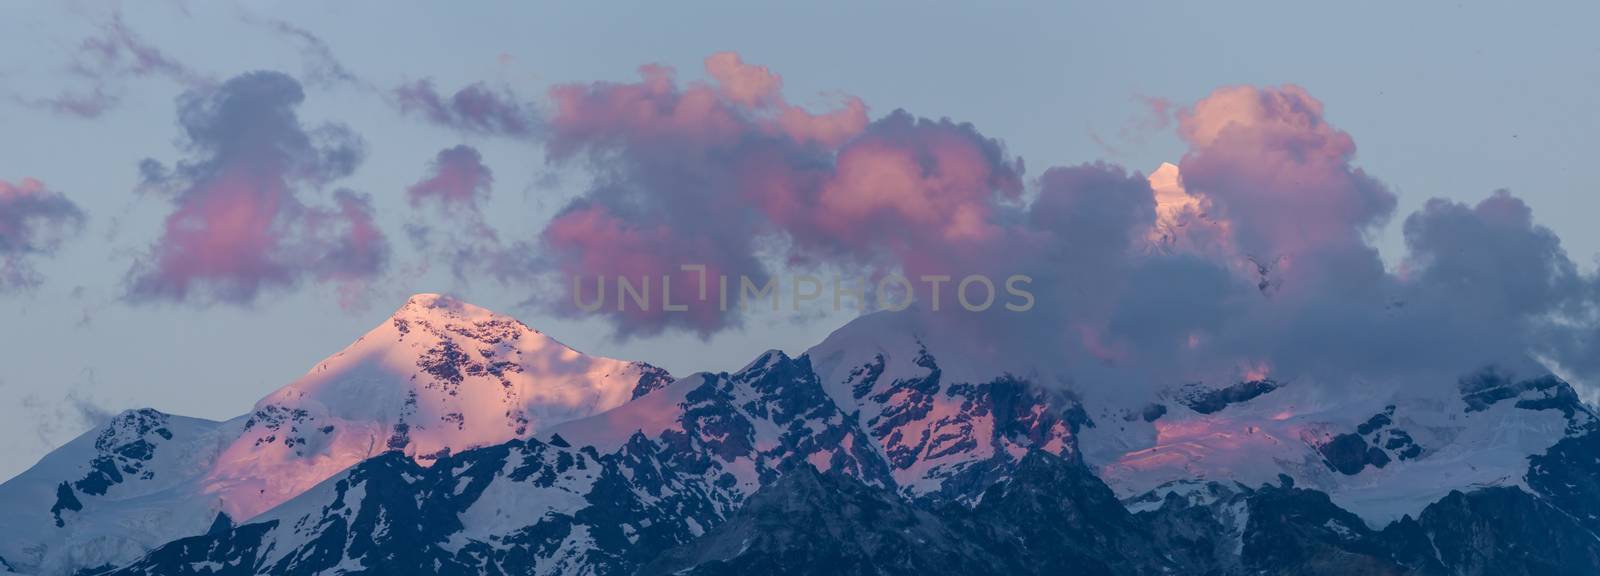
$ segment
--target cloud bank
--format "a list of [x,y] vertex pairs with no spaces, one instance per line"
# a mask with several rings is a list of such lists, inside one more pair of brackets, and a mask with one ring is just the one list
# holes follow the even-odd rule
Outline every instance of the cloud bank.
[[[424,262],[447,261],[458,280],[485,275],[510,283],[541,286],[532,299],[557,315],[601,317],[622,338],[680,332],[706,337],[744,325],[746,311],[720,305],[716,278],[775,284],[787,302],[796,272],[865,279],[868,304],[880,302],[869,286],[888,275],[947,279],[939,294],[918,291],[919,307],[939,331],[963,338],[970,355],[1071,366],[1072,377],[1163,383],[1270,373],[1343,382],[1404,378],[1442,382],[1492,362],[1527,369],[1531,357],[1584,378],[1600,377],[1600,280],[1579,270],[1552,231],[1538,225],[1529,206],[1505,190],[1472,204],[1436,199],[1402,220],[1407,252],[1388,268],[1371,242],[1373,234],[1396,218],[1396,194],[1358,165],[1355,138],[1327,121],[1322,103],[1298,86],[1222,88],[1187,106],[1160,102],[1158,129],[1173,129],[1187,151],[1149,176],[1105,161],[1031,170],[1002,143],[971,124],[894,109],[874,116],[858,97],[834,96],[821,108],[793,104],[779,75],[730,52],[705,58],[701,80],[681,81],[670,67],[642,66],[635,81],[560,84],[550,89],[544,109],[479,83],[443,95],[427,80],[401,85],[392,96],[403,112],[467,136],[495,136],[540,144],[548,167],[583,173],[588,183],[546,225],[507,242],[484,218],[496,177],[474,146],[444,147],[403,192],[414,219],[405,227]],[[177,106],[188,157],[169,167],[151,160],[142,167],[147,185],[174,205],[160,236],[126,274],[130,301],[254,303],[261,295],[313,282],[360,286],[384,272],[389,244],[374,220],[371,198],[336,186],[362,163],[364,144],[341,125],[307,126],[296,113],[305,96],[298,81],[281,74],[260,71],[188,91]],[[980,313],[962,313],[960,280],[974,274],[997,280],[1026,274],[1037,302],[1025,314],[997,306]],[[4,237],[10,284],[24,285],[25,257],[49,252]],[[618,277],[654,284],[654,306],[619,306]],[[120,44],[117,61],[132,70],[163,70],[165,60]],[[82,214],[62,198],[41,222],[70,229]],[[583,294],[601,290],[609,302],[592,311],[573,300],[574,278]],[[666,309],[662,292],[669,284],[682,311]]]
[[[679,83],[672,69],[646,65],[635,83],[566,84],[553,89],[545,139],[548,163],[587,169],[593,183],[540,233],[544,254],[564,278],[581,277],[590,296],[597,277],[667,278],[687,312],[603,306],[598,310],[622,337],[682,330],[706,336],[740,325],[743,314],[697,298],[699,271],[683,271],[682,264],[704,264],[709,275],[747,276],[759,283],[781,272],[842,268],[869,274],[1031,276],[1039,302],[1029,313],[936,314],[940,329],[971,336],[970,353],[982,356],[1003,335],[1029,334],[1023,343],[1008,338],[1004,354],[1071,366],[1077,377],[1171,383],[1271,372],[1350,383],[1413,377],[1443,382],[1492,362],[1524,369],[1533,357],[1591,375],[1597,367],[1596,279],[1579,272],[1551,231],[1536,225],[1526,204],[1502,190],[1473,206],[1437,199],[1404,220],[1407,253],[1398,269],[1388,270],[1372,243],[1372,235],[1395,216],[1396,195],[1357,165],[1355,138],[1326,121],[1322,104],[1301,87],[1225,87],[1176,112],[1176,132],[1188,151],[1150,177],[1105,162],[1047,168],[1032,178],[1000,142],[968,124],[895,110],[871,121],[861,100],[846,97],[834,108],[816,113],[787,102],[779,75],[726,53],[705,60],[706,81]],[[922,309],[955,309],[956,297],[948,284],[938,301],[923,295]],[[551,309],[582,315],[565,282]]]

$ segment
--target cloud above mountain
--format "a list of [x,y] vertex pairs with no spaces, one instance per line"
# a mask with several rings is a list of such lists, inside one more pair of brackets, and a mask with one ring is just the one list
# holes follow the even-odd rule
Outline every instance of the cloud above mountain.
[[[548,163],[586,169],[593,182],[540,232],[544,254],[564,278],[582,279],[580,296],[593,302],[600,277],[669,282],[686,312],[623,305],[611,284],[606,305],[585,313],[565,282],[549,306],[560,312],[602,314],[622,337],[679,330],[708,335],[742,324],[741,310],[717,306],[715,285],[702,301],[700,264],[710,278],[749,276],[757,286],[780,274],[832,270],[879,279],[886,275],[952,277],[938,298],[921,291],[922,308],[959,311],[937,316],[944,329],[973,335],[975,351],[1000,334],[1029,334],[1027,342],[1005,352],[1071,366],[1084,375],[1165,382],[1276,371],[1348,382],[1409,373],[1438,377],[1493,362],[1517,364],[1533,355],[1563,365],[1586,366],[1570,343],[1593,341],[1596,279],[1578,272],[1553,233],[1534,224],[1526,204],[1499,191],[1474,207],[1436,199],[1405,220],[1408,254],[1398,270],[1388,270],[1371,239],[1395,214],[1396,195],[1356,164],[1355,138],[1326,121],[1322,103],[1300,87],[1226,87],[1177,112],[1177,135],[1189,150],[1151,178],[1105,162],[1047,168],[1030,180],[1021,159],[972,125],[895,110],[871,121],[861,100],[844,97],[835,108],[815,112],[787,103],[779,75],[724,53],[706,59],[707,81],[679,83],[672,69],[644,66],[636,83],[567,84],[552,89],[546,146]],[[983,313],[960,313],[954,283],[968,275],[1002,278],[1029,275],[1038,303],[1025,314],[994,307]]]
[[383,272],[390,252],[386,236],[374,221],[371,197],[345,188],[327,189],[335,182],[352,174],[364,157],[364,143],[353,131],[339,124],[303,125],[296,110],[306,97],[298,81],[277,72],[253,72],[234,77],[214,89],[191,90],[178,100],[178,116],[189,157],[168,167],[149,159],[141,166],[146,188],[166,198],[174,205],[158,238],[127,273],[127,296],[134,302],[175,301],[248,305],[267,292],[308,282],[338,282],[350,288]]
[[[485,217],[496,177],[475,144],[444,147],[402,195],[413,209],[405,230],[417,249],[417,270],[447,262],[458,281],[482,277],[533,288],[530,301],[559,316],[600,318],[621,339],[678,332],[707,337],[745,324],[747,290],[773,285],[778,311],[801,299],[871,310],[911,292],[941,331],[967,335],[972,354],[1070,366],[1076,376],[1166,383],[1268,372],[1346,381],[1462,373],[1484,363],[1525,364],[1530,357],[1583,374],[1600,372],[1591,352],[1600,348],[1600,281],[1580,271],[1522,201],[1502,190],[1473,206],[1436,199],[1403,220],[1407,251],[1392,270],[1373,247],[1372,236],[1396,217],[1395,192],[1358,166],[1355,138],[1327,121],[1322,103],[1299,86],[1221,88],[1188,106],[1172,105],[1175,134],[1187,151],[1149,176],[1105,161],[1030,170],[1003,142],[968,123],[896,109],[874,116],[860,98],[833,94],[821,108],[794,104],[779,74],[727,52],[705,58],[701,79],[684,81],[667,66],[643,65],[634,81],[557,84],[541,107],[480,83],[443,95],[427,79],[403,85],[391,95],[403,112],[469,137],[496,136],[541,145],[545,167],[583,175],[583,190],[535,230],[496,230]],[[362,163],[364,143],[339,124],[306,125],[297,114],[305,93],[292,77],[262,71],[186,92],[178,106],[189,157],[170,167],[146,161],[144,185],[174,203],[160,237],[127,272],[129,300],[249,304],[265,293],[312,282],[360,287],[385,271],[390,251],[369,197],[334,186]],[[1005,304],[1017,277],[1030,293],[1024,311]],[[1025,344],[996,350],[996,335],[1032,334]],[[988,303],[980,313],[964,310],[971,301]]]
[[[560,272],[580,278],[669,278],[675,287],[701,286],[701,270],[683,271],[682,265],[704,266],[704,278],[747,278],[763,286],[775,272],[767,261],[776,258],[801,267],[823,263],[894,264],[933,244],[949,244],[996,233],[989,214],[999,201],[1014,201],[1022,191],[1022,165],[967,124],[919,118],[897,111],[871,123],[861,100],[846,97],[833,109],[816,113],[787,102],[780,91],[782,79],[765,68],[746,64],[731,54],[717,54],[705,60],[711,81],[678,85],[671,69],[647,65],[636,84],[561,85],[553,89],[547,149],[550,164],[589,167],[594,182],[544,229],[541,239]],[[651,334],[674,327],[706,335],[739,323],[740,314],[697,287],[687,313],[633,307],[611,315],[620,335]],[[789,244],[775,253],[768,243],[775,238]]]
[[495,177],[476,148],[465,144],[440,150],[429,165],[424,177],[406,189],[406,194],[413,211],[414,219],[406,224],[407,235],[422,254],[426,267],[436,260],[448,263],[456,279],[465,282],[472,275],[486,271],[493,273],[505,266],[496,263],[510,257],[518,248],[508,248],[501,243],[499,235],[485,220],[484,206],[489,200]]
[[447,211],[463,210],[476,212],[489,193],[494,181],[492,171],[483,164],[481,154],[474,148],[464,144],[439,151],[430,168],[430,174],[407,189],[407,196],[413,206],[430,204]]

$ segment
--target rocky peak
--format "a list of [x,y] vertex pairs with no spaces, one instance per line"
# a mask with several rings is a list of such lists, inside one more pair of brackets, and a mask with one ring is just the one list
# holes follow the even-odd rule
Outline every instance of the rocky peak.
[[1596,423],[1596,416],[1581,400],[1571,385],[1553,374],[1545,374],[1532,378],[1520,379],[1493,365],[1460,379],[1459,387],[1462,401],[1466,405],[1465,412],[1469,413],[1485,411],[1502,402],[1511,401],[1516,408],[1535,411],[1550,410],[1559,411],[1567,420],[1570,428],[1573,432],[1591,427]]
[[808,466],[798,466],[786,472],[783,477],[757,491],[732,517],[695,542],[665,553],[639,572],[649,574],[1001,574],[1008,565],[1007,559],[994,554],[966,521],[964,513],[950,520],[899,499],[892,491],[864,484],[849,475],[819,472]]
[[538,429],[608,410],[673,381],[665,371],[647,364],[584,355],[510,317],[444,295],[420,294],[410,297],[391,317],[336,354],[320,362],[304,376],[262,399],[247,418],[240,438],[227,447],[209,478],[208,489],[221,496],[231,516],[244,520],[307,489],[351,464],[386,451],[399,451],[425,466],[450,453],[530,436]]
[[102,426],[95,443],[96,450],[104,454],[120,454],[134,458],[138,458],[154,449],[154,445],[172,438],[172,433],[167,427],[169,415],[150,408],[124,410]]

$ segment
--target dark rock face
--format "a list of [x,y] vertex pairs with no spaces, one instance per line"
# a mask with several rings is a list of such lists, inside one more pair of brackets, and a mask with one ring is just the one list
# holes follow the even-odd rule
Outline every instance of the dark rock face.
[[1519,489],[1508,487],[1492,487],[1467,493],[1455,492],[1424,510],[1419,520],[1421,530],[1433,544],[1440,561],[1454,574],[1532,575],[1537,574],[1593,574],[1600,569],[1600,541],[1568,514]]
[[1210,414],[1218,412],[1233,404],[1245,402],[1277,389],[1282,385],[1272,379],[1262,379],[1235,383],[1226,387],[1214,389],[1206,389],[1196,385],[1186,387],[1180,391],[1178,401],[1196,412],[1203,414]]
[[[696,462],[709,454],[728,462],[743,456],[752,457],[762,483],[777,479],[779,471],[817,452],[829,453],[825,461],[814,464],[829,471],[847,472],[875,485],[893,485],[888,466],[872,447],[873,442],[859,427],[852,416],[843,414],[825,393],[807,357],[794,358],[772,350],[739,373],[711,376],[686,396],[681,433],[670,431],[661,439],[672,446],[673,457]],[[769,423],[781,432],[776,445],[763,447],[755,445],[755,428],[758,422]]]
[[65,527],[70,520],[65,512],[82,512],[85,508],[84,502],[91,497],[105,496],[124,482],[155,479],[155,472],[147,467],[162,443],[174,437],[168,426],[169,416],[153,409],[141,409],[123,412],[108,422],[95,441],[95,456],[87,465],[87,470],[80,479],[59,484],[50,510],[56,528]]
[[89,472],[81,479],[74,482],[73,486],[83,493],[98,496],[105,495],[112,486],[122,483],[125,475],[132,478],[151,479],[154,473],[145,469],[145,463],[154,458],[157,444],[163,440],[171,440],[172,434],[167,427],[168,415],[148,408],[124,412],[112,420],[96,440],[95,446],[98,455],[91,464]]
[[640,571],[645,575],[842,574],[1001,574],[1008,561],[972,535],[967,516],[959,513],[949,517],[904,501],[891,492],[839,474],[822,474],[805,465],[784,474],[783,478],[755,493],[739,512],[705,536],[688,545],[665,553]]
[[968,574],[1210,574],[1384,575],[1593,574],[1600,565],[1600,542],[1560,511],[1515,488],[1489,488],[1467,494],[1455,493],[1424,511],[1420,520],[1407,517],[1379,531],[1368,528],[1360,518],[1336,506],[1321,492],[1285,485],[1250,488],[1211,483],[1187,497],[1171,491],[1158,509],[1131,515],[1088,470],[1041,451],[1024,458],[1012,478],[991,488],[977,507],[909,501],[846,476],[797,469],[753,495],[744,507],[701,539],[663,554],[642,568],[641,574],[731,575],[736,574],[894,574],[917,575]]
[[[1075,462],[1081,462],[1074,436],[1083,428],[1094,426],[1076,398],[1064,393],[1047,393],[1011,377],[1004,377],[980,384],[953,384],[944,388],[941,395],[962,400],[958,411],[938,420],[935,433],[919,454],[929,459],[970,451],[981,445],[989,448],[995,456],[947,473],[937,493],[928,496],[933,499],[971,503],[980,498],[990,486],[1009,477],[1018,462],[1007,455],[1006,446],[1026,446]],[[986,417],[993,426],[980,426]]]
[[1402,557],[1389,549],[1387,540],[1368,528],[1359,517],[1337,507],[1322,492],[1286,487],[1263,486],[1248,499],[1249,524],[1244,533],[1240,562],[1246,568],[1263,573],[1304,574],[1405,574],[1417,567],[1418,559]]
[[1410,460],[1423,454],[1423,448],[1414,441],[1408,432],[1395,426],[1395,406],[1391,405],[1357,426],[1354,432],[1335,435],[1318,446],[1318,451],[1324,458],[1324,463],[1331,469],[1347,475],[1356,475],[1369,466],[1381,469],[1394,460]]
[[[714,499],[661,461],[654,445],[637,436],[617,453],[599,457],[591,451],[563,449],[534,441],[519,441],[444,457],[426,469],[396,451],[365,461],[337,482],[332,499],[310,525],[280,526],[279,519],[233,527],[221,517],[207,534],[167,543],[134,565],[119,569],[116,574],[204,574],[220,565],[222,574],[326,574],[338,569],[350,574],[522,574],[549,560],[561,542],[582,530],[593,543],[580,557],[564,560],[600,574],[625,574],[662,551],[693,539],[696,522],[714,525],[721,518]],[[554,489],[581,478],[591,489],[580,497],[587,503],[568,513],[551,513],[527,519],[528,525],[488,541],[469,539],[455,548],[446,544],[463,530],[461,515],[479,500],[492,482],[506,482],[525,490]],[[269,557],[273,543],[266,536],[282,537],[288,530],[306,542],[280,555]]]
[[[227,576],[245,576],[262,573],[257,557],[261,550],[262,536],[276,526],[276,522],[245,526],[241,529],[224,534],[209,534],[181,539],[158,548],[132,567],[121,569],[114,572],[120,574],[158,574],[176,576],[204,575]],[[200,566],[215,566],[208,570]]]
[[1157,403],[1153,403],[1144,407],[1140,415],[1141,419],[1145,422],[1154,422],[1166,414],[1168,409],[1165,405]]
[[1422,454],[1423,448],[1416,444],[1409,434],[1403,430],[1393,430],[1383,445],[1384,449],[1396,454],[1400,460],[1406,460],[1418,457]]
[[1590,532],[1600,534],[1600,431],[1591,430],[1581,435],[1563,439],[1544,454],[1530,457],[1530,465],[1526,478],[1528,485],[1546,501],[1568,514]]
[[1523,380],[1516,380],[1510,375],[1491,366],[1461,380],[1459,385],[1466,412],[1483,411],[1500,402],[1515,399],[1515,408],[1527,410],[1553,410],[1561,412],[1568,422],[1569,431],[1579,431],[1595,424],[1595,419],[1589,408],[1584,405],[1570,384],[1551,374]]
[[638,362],[634,364],[641,369],[641,375],[631,394],[631,399],[636,399],[656,390],[671,384],[676,380],[666,370],[647,363]]
[[1318,451],[1322,454],[1329,468],[1347,475],[1357,474],[1370,464],[1380,469],[1389,462],[1387,455],[1378,449],[1368,446],[1363,438],[1356,434],[1340,434],[1318,447]]
[[911,502],[846,476],[821,474],[802,467],[753,495],[746,506],[719,527],[694,543],[666,553],[646,567],[641,574],[903,574],[910,575],[1153,574],[1170,573],[1177,568],[1155,551],[1151,534],[1122,507],[1107,487],[1082,466],[1038,450],[1021,460],[1013,478],[988,490],[979,506],[971,509],[953,503]]
[[1138,513],[1137,520],[1149,527],[1155,546],[1187,572],[1195,574],[1219,574],[1237,572],[1240,568],[1237,556],[1242,549],[1244,527],[1248,520],[1247,509],[1248,499],[1254,492],[1242,485],[1207,482],[1187,495],[1176,491],[1166,492],[1163,497],[1151,492],[1141,498],[1146,506],[1152,503],[1156,505],[1153,509]]
[[[1285,476],[1280,486],[1264,485],[1256,488],[1209,482],[1167,492],[1165,497],[1136,503],[1146,510],[1137,515],[1156,537],[1156,547],[1182,567],[1175,573],[1224,575],[1245,574],[1442,574],[1426,555],[1418,555],[1413,547],[1395,546],[1395,537],[1369,529],[1359,518],[1337,507],[1321,492],[1296,488]],[[1153,500],[1161,503],[1158,508],[1148,509]]]
[[65,526],[65,522],[62,516],[62,511],[81,511],[83,507],[69,483],[63,482],[58,485],[56,496],[56,500],[51,509],[57,527],[61,527]]
[[267,405],[254,412],[246,422],[245,431],[260,428],[268,434],[257,439],[254,444],[258,447],[264,444],[281,443],[289,448],[306,445],[306,440],[300,428],[311,420],[310,414],[302,409],[292,409],[274,405]]
[[1154,535],[1116,499],[1111,489],[1084,467],[1042,451],[1033,451],[1020,461],[1010,480],[991,487],[974,510],[977,520],[1005,546],[1007,557],[1030,566],[1027,574],[1151,574],[1168,573],[1176,568],[1156,549]]
[[[869,397],[872,402],[886,405],[885,410],[866,423],[871,433],[884,442],[884,452],[893,468],[904,469],[915,463],[917,456],[925,450],[929,442],[935,440],[925,431],[917,437],[907,437],[901,430],[906,423],[924,418],[933,409],[934,397],[941,388],[942,371],[938,367],[936,361],[923,350],[915,363],[931,371],[923,377],[896,381],[878,393]],[[877,375],[874,371],[867,374],[875,380]],[[902,399],[897,402],[890,401],[898,397]],[[870,390],[872,382],[865,382]]]

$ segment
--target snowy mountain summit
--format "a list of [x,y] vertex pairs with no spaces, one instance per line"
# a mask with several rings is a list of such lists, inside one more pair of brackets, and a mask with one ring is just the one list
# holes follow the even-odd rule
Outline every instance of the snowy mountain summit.
[[645,364],[584,355],[512,318],[442,295],[418,294],[350,346],[316,364],[307,374],[261,399],[249,413],[221,423],[171,416],[149,409],[126,412],[47,456],[40,464],[0,486],[0,500],[11,513],[0,518],[0,557],[17,570],[54,574],[127,562],[168,539],[206,529],[219,511],[243,522],[368,458],[396,450],[425,467],[444,454],[529,436],[541,428],[617,407],[639,393],[672,381],[664,370]]
[[411,297],[393,316],[342,351],[317,364],[306,375],[262,399],[245,421],[239,438],[223,452],[206,480],[205,493],[218,495],[233,518],[249,518],[301,492],[353,464],[386,451],[399,450],[424,465],[453,451],[501,443],[528,435],[535,429],[610,409],[630,400],[636,388],[671,379],[664,371],[645,364],[584,355],[516,320],[445,296],[426,294]]

